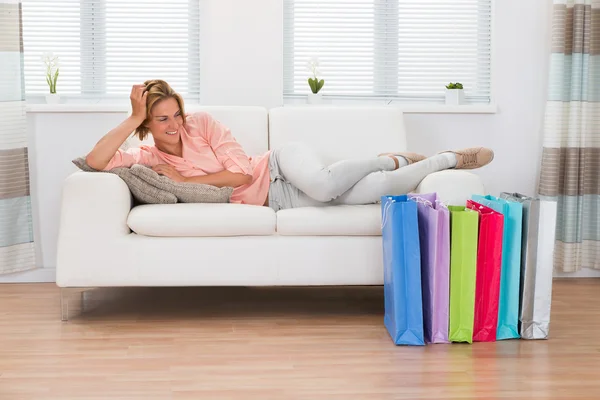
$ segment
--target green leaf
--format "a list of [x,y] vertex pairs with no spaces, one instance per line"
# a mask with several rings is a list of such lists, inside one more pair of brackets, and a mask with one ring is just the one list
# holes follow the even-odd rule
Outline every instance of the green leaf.
[[57,79],[59,75],[59,69],[57,69],[55,73],[53,86],[54,88],[54,93],[56,93],[56,89]]
[[317,92],[317,82],[316,80],[312,78],[308,78],[308,82],[312,92],[316,94]]
[[446,86],[447,89],[463,89],[463,85],[461,83],[457,82],[458,83],[452,83],[452,82],[447,85]]
[[324,85],[324,83],[325,83],[323,79],[322,79],[318,82],[317,86],[316,91],[317,89],[316,93],[317,93],[321,90]]

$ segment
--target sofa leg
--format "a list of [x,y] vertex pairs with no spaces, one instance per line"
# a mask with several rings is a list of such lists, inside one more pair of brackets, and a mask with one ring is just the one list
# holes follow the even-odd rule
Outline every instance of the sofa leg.
[[60,291],[61,315],[61,321],[68,321],[70,316],[76,311],[83,312],[85,303],[84,299],[85,289],[77,288],[61,288]]

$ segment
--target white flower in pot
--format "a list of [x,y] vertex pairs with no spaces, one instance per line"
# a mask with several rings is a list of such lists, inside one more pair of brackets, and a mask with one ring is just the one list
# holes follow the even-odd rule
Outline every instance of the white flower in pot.
[[446,105],[460,105],[465,103],[463,84],[456,82],[458,83],[449,83],[446,87],[446,92],[445,97],[446,101]]
[[322,93],[320,92],[324,85],[324,80],[318,78],[319,74],[320,76],[319,63],[318,59],[313,57],[307,62],[307,68],[312,75],[313,76],[308,78],[308,82],[310,89],[308,96],[308,104],[318,104],[322,102]]
[[59,61],[58,56],[51,52],[47,52],[42,55],[41,59],[44,63],[46,67],[46,81],[49,87],[49,93],[46,97],[46,102],[54,104],[60,102],[60,96],[56,93],[56,89],[57,81],[59,74]]

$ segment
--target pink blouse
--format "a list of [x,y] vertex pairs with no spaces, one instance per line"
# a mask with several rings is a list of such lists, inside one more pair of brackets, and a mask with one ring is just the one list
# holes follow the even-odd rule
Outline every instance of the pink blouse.
[[269,151],[257,157],[251,157],[247,156],[240,144],[236,141],[228,128],[203,111],[186,116],[186,122],[180,130],[180,136],[183,143],[182,157],[168,154],[161,151],[154,146],[143,145],[137,148],[132,148],[125,151],[119,149],[104,170],[120,167],[129,167],[135,164],[142,164],[150,167],[160,164],[168,164],[172,166],[184,177],[200,176],[217,173],[226,169],[231,172],[252,175],[252,182],[234,189],[231,199],[231,203],[238,203],[264,206],[268,194],[270,178],[269,169]]

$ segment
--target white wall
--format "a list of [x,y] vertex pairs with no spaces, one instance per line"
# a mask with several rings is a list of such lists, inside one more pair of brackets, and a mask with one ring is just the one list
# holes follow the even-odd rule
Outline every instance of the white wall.
[[202,17],[201,24],[201,102],[208,105],[256,105],[270,108],[282,104],[283,80],[283,37],[282,0],[200,0]]
[[[551,1],[496,0],[494,55],[494,93],[499,112],[493,114],[407,114],[406,119],[409,147],[414,151],[432,154],[442,150],[477,145],[493,147],[497,158],[491,165],[479,171],[490,193],[496,194],[504,190],[535,194],[541,154],[542,129],[550,44]],[[202,0],[202,68],[201,87],[202,103],[209,105],[257,105],[271,107],[282,105],[282,0]],[[55,267],[55,252],[61,182],[74,169],[69,160],[89,150],[99,137],[122,119],[125,113],[30,113],[29,118],[32,153],[32,189],[36,219],[37,243],[40,253],[40,265],[47,268]]]

